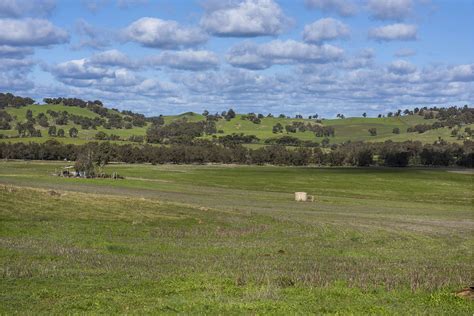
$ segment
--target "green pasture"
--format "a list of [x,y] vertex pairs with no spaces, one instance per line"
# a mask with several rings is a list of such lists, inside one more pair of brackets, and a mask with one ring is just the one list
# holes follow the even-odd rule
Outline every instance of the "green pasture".
[[[474,250],[473,173],[466,170],[442,169],[407,169],[309,168],[202,165],[139,165],[113,164],[105,167],[106,172],[117,172],[126,178],[122,180],[59,178],[51,175],[68,162],[45,162],[1,161],[0,166],[0,314],[81,314],[85,313],[180,314],[425,314],[473,315],[474,302],[453,295],[461,288],[472,285]],[[293,202],[293,192],[302,190],[317,196],[314,203]]]
[[[421,133],[406,133],[407,128],[419,124],[431,124],[437,120],[426,120],[422,117],[417,115],[377,118],[356,118],[334,119],[324,119],[321,124],[325,126],[331,126],[335,128],[335,137],[330,137],[330,143],[338,143],[350,141],[359,141],[382,142],[387,140],[400,141],[412,140],[427,143],[432,143],[440,137],[449,142],[463,142],[451,136],[451,130],[447,128],[442,128]],[[217,130],[223,131],[216,136],[236,134],[255,135],[260,139],[262,145],[266,139],[289,135],[307,141],[321,142],[325,137],[316,137],[311,131],[286,134],[286,132],[275,134],[271,130],[278,122],[284,126],[289,125],[293,122],[302,122],[316,124],[316,120],[280,118],[276,117],[270,118],[266,117],[262,119],[260,124],[255,124],[247,120],[242,120],[242,115],[238,114],[235,118],[229,121],[221,120],[217,121]],[[148,126],[129,129],[112,129],[108,130],[100,127],[95,130],[83,130],[80,126],[72,124],[56,127],[65,129],[66,138],[58,138],[61,142],[77,144],[93,140],[96,133],[102,131],[109,135],[114,134],[126,139],[132,136],[144,136]],[[18,119],[10,125],[15,126],[17,121],[21,122],[25,120],[26,110],[31,109],[35,117],[42,112],[46,114],[47,110],[64,111],[74,114],[94,118],[97,114],[84,108],[62,106],[64,105],[32,105],[27,107],[6,109],[10,114]],[[170,116],[165,116],[165,123],[168,124],[173,121],[184,119],[193,122],[201,121],[205,119],[201,114],[189,112],[180,115]],[[48,130],[37,125],[36,128],[41,130],[43,138],[23,139],[0,139],[0,141],[10,141],[15,142],[28,141],[43,142]],[[78,139],[69,139],[68,130],[74,126],[79,130]],[[19,135],[15,129],[0,131],[1,134],[11,137]],[[377,131],[377,136],[370,136],[368,130],[375,127]],[[393,128],[400,128],[400,134],[393,134]],[[468,126],[474,129],[474,123]],[[211,138],[210,135],[203,138]]]

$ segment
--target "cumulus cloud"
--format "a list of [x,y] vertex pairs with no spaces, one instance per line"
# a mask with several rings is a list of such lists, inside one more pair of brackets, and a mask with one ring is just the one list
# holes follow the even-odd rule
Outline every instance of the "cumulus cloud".
[[92,87],[107,91],[119,91],[125,87],[129,87],[138,85],[144,80],[138,76],[133,72],[124,68],[113,68],[92,63],[89,59],[79,59],[63,62],[50,67],[46,67],[46,70],[50,72],[61,82],[68,85],[78,87]]
[[65,78],[74,79],[97,79],[107,77],[113,77],[113,71],[104,68],[98,67],[90,63],[87,59],[83,58],[83,59],[72,60],[60,63],[50,68],[51,72],[59,79]]
[[34,87],[34,83],[29,79],[25,76],[20,76],[16,74],[14,75],[7,73],[0,72],[0,88],[1,90],[12,91],[23,91],[32,89]]
[[28,55],[32,55],[34,51],[31,47],[23,47],[4,45],[0,45],[0,58],[11,58],[20,59],[24,58]]
[[137,68],[139,67],[138,63],[133,61],[125,54],[115,49],[114,49],[101,52],[93,55],[87,63],[94,65],[107,66],[117,66],[127,68]]
[[321,10],[325,12],[335,12],[342,16],[350,16],[354,15],[357,11],[355,4],[350,0],[305,0],[305,3],[308,8]]
[[409,16],[412,11],[413,7],[413,0],[386,0],[382,1],[378,0],[368,0],[368,8],[371,13],[372,17],[379,20],[394,20],[399,21],[404,19]]
[[349,57],[344,60],[342,66],[347,69],[357,69],[369,67],[373,65],[375,57],[374,49],[370,49],[366,48],[359,52],[354,56]]
[[8,19],[0,19],[0,45],[19,46],[49,46],[49,45],[65,43],[69,41],[69,36],[66,31],[55,26],[49,21],[41,19],[34,19],[28,18],[19,20],[6,18]]
[[259,45],[249,42],[245,42],[233,47],[229,52],[227,56],[227,60],[232,66],[250,69],[264,69],[277,64],[313,63],[319,63],[323,64],[340,60],[343,55],[343,50],[335,46],[325,44],[323,45],[314,45],[291,40],[282,41],[280,40],[275,40],[270,42]]
[[319,43],[325,41],[333,40],[343,38],[347,38],[350,36],[350,32],[349,27],[345,24],[335,19],[331,18],[324,18],[305,26],[303,34],[304,41],[311,43]]
[[146,47],[166,49],[179,49],[185,47],[194,47],[207,41],[207,37],[199,28],[187,27],[181,25],[175,21],[169,20],[162,20],[157,18],[145,17],[130,24],[123,32],[123,34],[126,40],[137,42]]
[[404,60],[396,60],[391,63],[388,67],[389,72],[400,75],[404,75],[414,73],[416,70],[416,66]]
[[416,51],[412,49],[406,48],[402,48],[398,50],[393,54],[397,57],[408,57],[416,55]]
[[54,9],[56,5],[54,0],[0,0],[0,17],[18,18],[24,16],[46,16],[50,14]]
[[148,58],[146,64],[154,66],[164,66],[175,69],[187,70],[196,71],[214,69],[218,68],[219,64],[219,57],[215,53],[208,51],[199,51],[188,50],[182,51],[164,52],[158,55],[154,56]]
[[465,65],[460,65],[456,66],[451,69],[451,74],[452,80],[457,81],[466,82],[470,82],[474,81],[474,64],[463,64]]
[[0,60],[0,70],[5,71],[10,71],[12,70],[20,72],[29,72],[31,69],[35,64],[34,60],[25,59],[3,58],[1,59]]
[[92,25],[83,19],[78,19],[75,24],[75,28],[79,38],[79,41],[72,46],[72,48],[78,50],[86,47],[94,49],[103,49],[111,45],[111,39],[116,36],[110,32],[103,29],[100,29]]
[[235,3],[233,2],[229,5],[207,6],[207,11],[202,18],[200,23],[203,28],[213,35],[223,37],[251,37],[280,34],[285,27],[290,21],[284,14],[279,5],[272,0],[245,0]]
[[397,23],[393,24],[374,28],[369,31],[369,38],[379,41],[393,41],[397,40],[404,41],[417,40],[417,25]]

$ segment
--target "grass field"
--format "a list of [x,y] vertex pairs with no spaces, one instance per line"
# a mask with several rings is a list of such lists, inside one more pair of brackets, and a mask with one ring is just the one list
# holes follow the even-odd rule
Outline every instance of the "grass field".
[[[84,179],[68,179],[50,176],[54,170],[63,166],[62,162],[32,162],[10,161],[0,163],[0,314],[50,313],[61,314],[84,313],[287,314],[428,314],[473,315],[474,302],[456,297],[453,292],[472,285],[474,250],[473,173],[438,169],[378,169],[257,167],[243,166],[110,165],[105,168],[125,176],[126,180]],[[297,203],[292,201],[294,191],[303,190],[316,195],[315,203]]]
[[[452,136],[450,128],[442,128],[421,133],[406,133],[407,128],[419,124],[431,124],[437,120],[426,120],[417,114],[408,116],[377,118],[364,118],[326,119],[322,121],[322,125],[335,127],[335,137],[330,138],[330,143],[338,143],[350,141],[361,141],[380,142],[388,140],[399,141],[418,140],[424,143],[433,143],[440,137],[449,142],[463,143]],[[247,120],[241,120],[242,114],[229,121],[219,120],[216,128],[224,132],[216,136],[230,135],[234,133],[258,136],[262,145],[266,139],[288,135],[304,140],[321,142],[324,137],[317,137],[310,131],[304,132],[275,134],[271,131],[275,124],[289,125],[293,122],[302,122],[316,124],[314,120],[302,119],[274,118],[263,118],[261,124],[255,124]],[[134,127],[130,129],[112,129],[108,130],[100,127],[95,130],[83,130],[80,126],[72,124],[57,127],[65,129],[66,137],[57,139],[63,143],[81,144],[93,140],[96,133],[102,131],[108,134],[115,134],[126,140],[131,136],[145,135],[147,127]],[[93,118],[99,115],[84,108],[55,105],[32,105],[27,107],[6,109],[9,113],[18,119],[10,125],[15,126],[17,121],[25,121],[26,110],[32,110],[35,117],[41,112],[46,114],[47,110],[66,111],[72,114]],[[170,116],[165,116],[166,125],[175,120],[185,119],[194,122],[205,120],[204,116],[194,113],[185,113],[180,115]],[[0,141],[21,142],[43,142],[48,139],[47,134],[48,128],[42,128],[38,124],[36,128],[42,131],[42,138],[37,137],[2,139]],[[67,131],[74,126],[79,130],[78,138],[70,138]],[[0,133],[11,137],[19,135],[15,129],[0,131]],[[375,127],[377,131],[377,136],[370,136],[368,130]],[[400,134],[393,134],[393,128],[400,128]],[[474,129],[474,124],[470,124],[469,128]],[[211,138],[210,135],[203,138]]]

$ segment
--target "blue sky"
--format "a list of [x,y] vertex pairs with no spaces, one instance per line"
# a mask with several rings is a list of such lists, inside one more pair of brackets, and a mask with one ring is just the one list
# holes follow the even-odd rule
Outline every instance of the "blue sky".
[[60,96],[103,100],[107,106],[132,110],[150,115],[209,110],[220,111],[231,107],[240,112],[303,114],[319,114],[330,118],[338,113],[357,115],[366,112],[372,115],[407,107],[473,104],[474,94],[474,1],[470,0],[280,0],[165,0],[161,1],[143,0],[0,0],[0,54],[0,91],[32,97],[39,101],[43,98]]

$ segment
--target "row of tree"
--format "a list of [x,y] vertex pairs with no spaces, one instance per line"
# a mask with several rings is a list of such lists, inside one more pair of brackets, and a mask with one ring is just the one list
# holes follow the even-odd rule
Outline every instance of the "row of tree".
[[474,168],[474,142],[466,141],[463,145],[442,143],[430,145],[424,145],[419,142],[413,142],[395,143],[390,141],[383,143],[370,144],[366,143],[351,143],[334,147],[329,151],[325,151],[320,148],[302,147],[294,149],[289,149],[284,146],[269,146],[256,149],[249,149],[241,145],[225,146],[208,141],[200,140],[190,145],[153,146],[148,144],[142,145],[119,145],[107,142],[98,143],[94,142],[82,145],[63,144],[54,140],[49,140],[44,143],[0,143],[0,159],[74,160],[82,153],[86,152],[93,153],[94,159],[98,164],[105,164],[112,161],[131,163],[151,163],[155,164],[170,163],[181,164],[204,163],[269,164],[302,166],[311,164],[337,166],[380,166],[403,167],[411,165],[436,166],[450,166],[454,165]]
[[16,96],[10,93],[0,93],[0,109],[3,109],[9,107],[13,107],[17,108],[33,104],[36,102],[32,99],[28,97],[24,97]]

